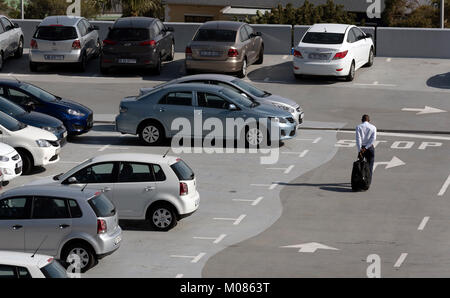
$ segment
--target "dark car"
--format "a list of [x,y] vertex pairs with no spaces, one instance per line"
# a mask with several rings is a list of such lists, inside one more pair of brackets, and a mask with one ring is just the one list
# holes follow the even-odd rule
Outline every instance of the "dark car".
[[32,111],[27,111],[20,106],[15,104],[7,99],[0,96],[0,111],[4,113],[9,115],[15,119],[25,124],[43,129],[55,134],[59,141],[61,146],[65,144],[67,135],[66,129],[61,121],[51,116],[36,112]]
[[159,19],[144,17],[129,17],[116,20],[109,32],[107,37],[103,42],[103,49],[100,61],[100,68],[102,73],[106,73],[113,67],[143,68],[154,70],[158,75],[161,70],[162,61],[171,61],[174,57],[174,41],[173,28],[165,26]]
[[76,102],[58,97],[34,85],[20,81],[8,80],[0,80],[0,95],[28,111],[34,111],[55,117],[63,123],[67,131],[70,136],[79,135],[88,132],[93,126],[93,112],[88,108]]

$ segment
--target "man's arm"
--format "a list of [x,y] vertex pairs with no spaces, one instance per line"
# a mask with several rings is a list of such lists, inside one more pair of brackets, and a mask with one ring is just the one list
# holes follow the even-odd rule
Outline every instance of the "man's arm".
[[362,141],[361,130],[359,126],[357,126],[356,129],[356,143],[358,151],[359,153],[361,150],[361,143]]
[[372,132],[371,137],[370,135],[369,141],[366,148],[370,148],[374,143],[376,139],[377,132],[376,128],[376,126]]

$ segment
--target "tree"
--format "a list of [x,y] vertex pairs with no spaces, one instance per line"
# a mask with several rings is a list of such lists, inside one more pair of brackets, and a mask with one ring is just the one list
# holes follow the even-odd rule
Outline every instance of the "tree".
[[[25,7],[25,18],[34,19],[42,19],[48,16],[55,15],[66,15],[69,4],[66,0],[34,0],[29,2]],[[81,0],[81,15],[87,18],[92,18],[98,15],[100,11],[100,6],[98,0]]]
[[141,16],[156,17],[162,19],[164,18],[164,8],[162,4],[161,0],[122,0],[122,12],[124,17],[129,16]]
[[[440,27],[440,0],[433,0],[428,4],[423,4],[423,1],[413,0],[385,0],[385,9],[382,14],[382,19],[385,26],[396,27],[421,27],[425,28]],[[450,0],[445,0],[445,16],[447,21],[450,12]],[[448,26],[448,20],[445,25]]]
[[17,4],[15,5],[7,3],[5,0],[0,0],[0,14],[6,15],[7,16],[11,18],[18,18],[20,14],[20,12],[16,6],[17,6]]

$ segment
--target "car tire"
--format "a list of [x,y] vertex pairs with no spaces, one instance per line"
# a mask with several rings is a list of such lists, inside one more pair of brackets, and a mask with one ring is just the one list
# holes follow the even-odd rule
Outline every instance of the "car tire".
[[34,162],[32,157],[30,153],[22,149],[16,149],[20,156],[21,156],[22,162],[22,173],[23,175],[27,175],[31,173],[31,172],[34,167]]
[[174,208],[169,204],[157,204],[159,205],[152,206],[148,215],[147,218],[151,226],[151,228],[157,231],[168,231],[174,227],[177,223],[177,215]]
[[350,68],[349,73],[346,78],[346,81],[350,82],[354,80],[356,71],[355,68],[355,63],[353,60]]
[[102,44],[99,39],[98,41],[97,39],[97,48],[96,52],[93,57],[96,58],[100,57],[102,50]]
[[372,48],[371,48],[369,53],[369,57],[368,61],[365,66],[368,67],[369,67],[373,66],[374,62],[374,53]]
[[29,64],[29,68],[31,72],[37,72],[38,70],[38,65],[34,62],[30,62]]
[[81,58],[81,60],[82,61],[78,62],[78,71],[83,72],[87,71],[86,70],[87,62],[87,58],[85,54],[83,54]]
[[165,134],[164,129],[161,124],[151,121],[152,122],[147,122],[142,125],[141,126],[139,130],[139,137],[140,139],[145,145],[154,146],[161,144],[165,137]]
[[258,60],[254,63],[259,65],[262,64],[263,64],[264,60],[264,47],[261,47],[258,58]]
[[300,74],[295,74],[294,72],[294,75],[297,80],[301,80],[304,79],[304,75]]
[[171,50],[166,60],[167,61],[172,61],[174,60],[175,50],[174,42],[172,40],[171,46]]
[[84,273],[93,267],[97,260],[92,248],[88,245],[80,242],[76,242],[68,245],[63,251],[61,257],[62,262],[66,265],[66,268],[70,266],[70,260],[69,258],[72,253],[77,254],[80,258],[81,264],[80,273]]
[[237,76],[240,78],[245,78],[247,74],[247,60],[248,59],[244,58],[241,70],[238,72]]
[[23,37],[20,37],[19,44],[19,45],[14,55],[14,59],[15,58],[17,59],[22,57],[23,55],[23,50],[24,42]]
[[250,128],[249,127],[245,127],[245,131],[244,138],[245,148],[259,148],[269,146],[271,145],[270,135],[268,130],[263,127],[259,127],[259,124],[258,127],[254,127]]
[[162,66],[162,62],[161,57],[159,54],[158,57],[157,64],[153,70],[153,71],[155,75],[159,75],[161,74]]

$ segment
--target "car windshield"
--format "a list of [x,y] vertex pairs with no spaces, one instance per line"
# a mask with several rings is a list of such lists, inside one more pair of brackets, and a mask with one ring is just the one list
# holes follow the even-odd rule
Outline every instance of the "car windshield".
[[111,30],[108,35],[108,39],[110,40],[117,41],[140,41],[149,40],[150,38],[150,34],[148,29],[130,28],[117,28]]
[[195,176],[194,172],[192,170],[183,160],[179,159],[178,159],[176,163],[175,163],[170,166],[177,176],[180,181],[187,180],[193,180]]
[[266,97],[270,95],[272,95],[271,94],[256,87],[240,79],[236,79],[232,81],[233,84],[241,88],[247,92],[251,94],[256,97]]
[[89,205],[91,206],[95,213],[97,217],[110,217],[115,215],[116,209],[115,211],[115,207],[113,204],[107,197],[102,194],[99,195],[94,197],[88,201]]
[[17,105],[0,96],[0,111],[5,113],[13,117],[16,116],[21,115],[26,113],[26,111],[24,109]]
[[23,83],[18,87],[22,90],[25,91],[42,100],[47,102],[51,102],[56,100],[59,98],[55,96],[46,91],[35,86],[31,84]]
[[23,124],[25,123],[20,122],[8,115],[2,112],[0,112],[0,125],[6,128],[7,130],[12,131],[18,131],[26,127],[27,125]]
[[40,269],[46,278],[67,278],[67,274],[66,271],[62,265],[61,265],[56,261],[52,261],[47,265],[43,267]]
[[257,105],[257,103],[242,95],[231,90],[229,89],[225,88],[220,91],[220,92],[233,101],[233,103],[235,103],[241,106],[248,107],[246,108],[251,108]]
[[236,39],[236,31],[230,30],[207,29],[200,29],[194,38],[194,41],[205,41],[226,42],[234,42]]
[[344,39],[345,34],[341,33],[336,33],[308,32],[305,36],[302,41],[303,43],[320,44],[342,44]]
[[44,40],[59,41],[76,39],[78,38],[77,33],[74,27],[58,26],[44,26],[38,28],[34,36],[34,38]]

